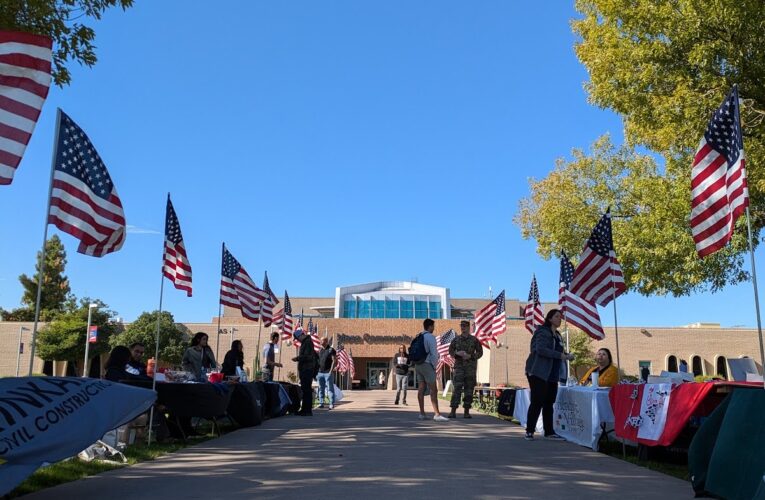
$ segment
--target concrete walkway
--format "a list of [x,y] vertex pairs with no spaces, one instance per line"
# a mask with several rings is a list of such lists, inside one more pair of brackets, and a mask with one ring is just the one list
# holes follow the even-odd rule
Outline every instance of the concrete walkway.
[[336,500],[390,498],[604,498],[693,498],[690,483],[647,470],[567,442],[525,441],[520,426],[483,415],[441,423],[417,420],[416,394],[409,393],[409,407],[394,406],[392,391],[355,391],[333,410],[314,410],[314,417],[288,416],[268,421],[258,427],[239,430],[153,461],[110,472],[29,495],[29,499],[99,498],[144,500],[148,498],[178,499],[325,498]]

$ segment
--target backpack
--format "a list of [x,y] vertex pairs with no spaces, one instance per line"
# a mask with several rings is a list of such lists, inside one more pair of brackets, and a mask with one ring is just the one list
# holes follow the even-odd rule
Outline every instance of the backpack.
[[419,364],[425,361],[427,357],[427,353],[425,347],[424,333],[420,333],[413,339],[410,345],[409,350],[409,360],[415,363],[415,364]]

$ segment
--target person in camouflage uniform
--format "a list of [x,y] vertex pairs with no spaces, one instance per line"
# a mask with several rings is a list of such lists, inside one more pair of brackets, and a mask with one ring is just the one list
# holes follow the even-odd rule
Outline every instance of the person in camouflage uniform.
[[461,334],[452,341],[449,348],[449,355],[454,358],[453,381],[454,386],[451,401],[451,411],[447,418],[456,418],[456,411],[462,396],[464,411],[464,418],[472,418],[469,411],[472,405],[473,394],[476,383],[477,361],[483,354],[483,347],[475,337],[470,335],[470,321],[460,321]]

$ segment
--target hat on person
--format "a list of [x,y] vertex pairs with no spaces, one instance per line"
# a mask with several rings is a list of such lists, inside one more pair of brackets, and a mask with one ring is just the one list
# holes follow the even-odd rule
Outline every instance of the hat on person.
[[296,339],[303,335],[304,332],[303,331],[301,327],[298,327],[293,333],[293,338]]

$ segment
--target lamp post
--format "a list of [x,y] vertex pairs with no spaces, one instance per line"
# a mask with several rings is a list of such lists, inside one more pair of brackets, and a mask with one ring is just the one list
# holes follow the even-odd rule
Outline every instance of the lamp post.
[[509,372],[508,357],[509,345],[506,344],[508,343],[499,343],[498,346],[505,349],[505,353],[506,383],[509,387]]
[[17,357],[16,372],[14,376],[19,377],[20,361],[22,350],[22,339],[23,331],[29,329],[23,326],[20,326],[19,331]]
[[93,309],[97,308],[98,304],[91,303],[88,307],[88,315],[86,333],[85,357],[84,364],[83,373],[82,377],[85,378],[88,376],[89,363],[88,359],[89,353],[89,347],[90,341],[89,336]]

